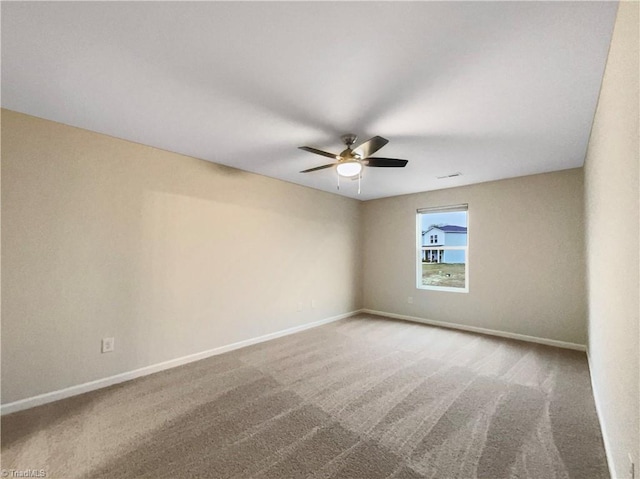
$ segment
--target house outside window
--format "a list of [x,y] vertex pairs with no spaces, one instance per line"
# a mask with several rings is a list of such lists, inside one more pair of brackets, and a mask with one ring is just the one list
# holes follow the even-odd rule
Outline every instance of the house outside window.
[[432,290],[462,292],[468,292],[468,204],[460,205],[421,209],[417,210],[417,288]]

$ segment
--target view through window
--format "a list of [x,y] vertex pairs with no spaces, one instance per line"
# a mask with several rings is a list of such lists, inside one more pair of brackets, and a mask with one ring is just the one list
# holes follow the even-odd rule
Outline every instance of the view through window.
[[468,292],[468,225],[467,218],[468,208],[466,204],[446,207],[419,209],[417,221],[418,250],[417,267],[417,287],[424,289],[433,289],[449,291]]

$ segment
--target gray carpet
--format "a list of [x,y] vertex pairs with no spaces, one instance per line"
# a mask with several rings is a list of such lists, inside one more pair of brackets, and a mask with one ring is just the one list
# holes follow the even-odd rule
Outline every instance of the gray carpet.
[[2,468],[7,469],[45,469],[48,478],[365,478],[476,478],[593,479],[609,477],[584,353],[363,315],[201,361],[133,381],[11,415],[2,418]]

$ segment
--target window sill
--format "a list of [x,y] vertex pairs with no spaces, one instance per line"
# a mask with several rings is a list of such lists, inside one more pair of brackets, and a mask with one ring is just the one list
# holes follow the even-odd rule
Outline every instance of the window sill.
[[447,287],[431,286],[419,285],[415,287],[420,290],[435,291],[449,292],[462,293],[468,293],[469,291],[468,287],[464,288]]

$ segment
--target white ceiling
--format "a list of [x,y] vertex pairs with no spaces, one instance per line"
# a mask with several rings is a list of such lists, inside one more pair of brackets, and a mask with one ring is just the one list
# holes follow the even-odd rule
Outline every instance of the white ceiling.
[[[2,2],[2,107],[335,193],[337,180],[332,168],[303,175],[298,171],[327,163],[327,159],[296,149],[303,144],[340,153],[340,134],[356,132],[361,141],[378,134],[391,140],[376,156],[409,159],[405,169],[366,168],[359,197],[356,182],[344,181],[339,194],[364,200],[582,166],[617,8],[614,2],[200,2],[71,2]],[[461,171],[464,176],[440,181],[435,177]]]

